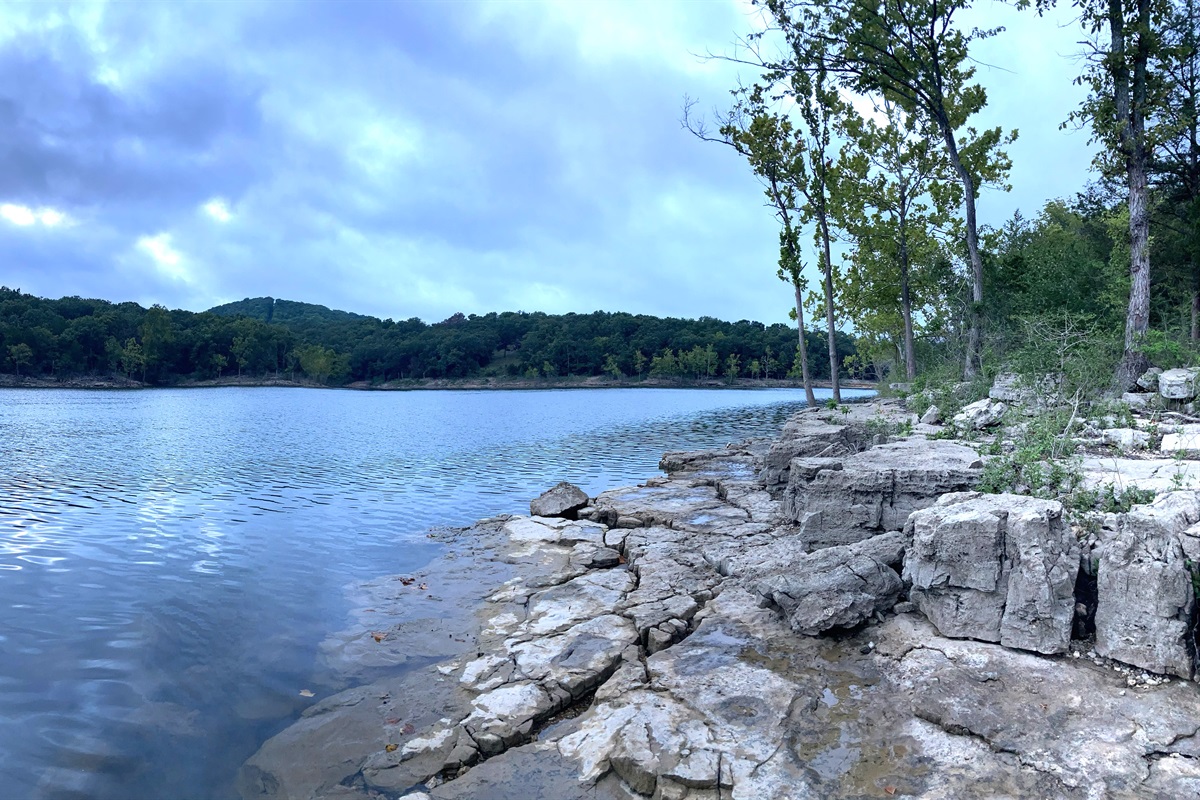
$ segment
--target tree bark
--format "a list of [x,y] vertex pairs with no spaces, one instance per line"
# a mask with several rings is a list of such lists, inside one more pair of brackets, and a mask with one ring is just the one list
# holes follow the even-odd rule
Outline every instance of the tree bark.
[[982,311],[983,289],[983,266],[978,244],[975,181],[962,162],[952,127],[943,112],[937,120],[951,163],[959,176],[964,191],[967,245],[971,272],[972,306],[969,315],[968,343],[965,356],[963,376],[965,380],[973,379],[982,367]]
[[793,281],[799,340],[798,353],[801,364],[802,379],[805,391],[807,404],[811,407],[816,407],[816,401],[812,386],[807,357],[806,335],[803,312],[803,303],[801,287],[798,281]]
[[911,382],[916,378],[916,369],[909,272],[910,267],[907,240],[906,198],[902,186],[899,208],[899,231],[900,237],[899,248],[901,303],[904,331],[904,355],[906,379]]
[[822,255],[825,304],[827,328],[827,338],[833,400],[837,403],[841,403],[839,372],[835,333],[835,318],[833,304],[833,290],[830,237],[827,215],[823,207],[818,216],[821,233],[823,251]]
[[[1194,285],[1191,294],[1191,304],[1190,337],[1192,342],[1200,341],[1200,288]],[[1193,267],[1193,272],[1195,271],[1195,267]]]
[[1149,217],[1147,179],[1148,154],[1145,144],[1145,110],[1149,53],[1148,31],[1151,0],[1137,0],[1138,16],[1138,35],[1131,78],[1126,62],[1127,45],[1122,0],[1109,0],[1110,53],[1109,66],[1114,82],[1114,98],[1122,152],[1125,158],[1128,190],[1129,228],[1131,254],[1129,299],[1126,317],[1123,354],[1115,376],[1116,390],[1128,390],[1149,364],[1142,348],[1142,341],[1148,328],[1150,268],[1149,255]]

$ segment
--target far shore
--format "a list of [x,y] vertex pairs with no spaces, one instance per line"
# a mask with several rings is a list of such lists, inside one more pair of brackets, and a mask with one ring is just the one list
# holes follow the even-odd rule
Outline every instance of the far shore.
[[[611,388],[761,389],[802,389],[802,383],[789,379],[766,379],[740,378],[732,383],[722,379],[686,380],[654,378],[636,379],[615,379],[605,376],[583,376],[556,378],[491,377],[404,379],[378,383],[360,381],[338,386],[331,386],[304,379],[296,380],[281,376],[230,376],[200,381],[189,380],[157,385],[119,376],[88,376],[58,377],[0,374],[0,388],[61,389],[123,389],[250,387],[335,388],[369,391],[592,389]],[[876,390],[879,384],[870,381],[841,380],[841,388]],[[813,388],[831,389],[830,381],[813,381]]]

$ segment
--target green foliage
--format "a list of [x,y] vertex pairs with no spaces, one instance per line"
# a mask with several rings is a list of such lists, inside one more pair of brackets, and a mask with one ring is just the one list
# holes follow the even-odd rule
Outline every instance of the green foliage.
[[19,375],[23,367],[29,366],[33,359],[33,351],[26,343],[20,343],[8,347],[8,359],[12,364],[16,373]]
[[866,430],[872,437],[879,436],[886,440],[890,440],[911,435],[913,428],[911,419],[894,420],[884,416],[875,416],[868,419],[866,423]]
[[1163,369],[1170,369],[1193,365],[1200,362],[1200,349],[1197,344],[1182,336],[1172,336],[1158,330],[1149,330],[1143,339],[1143,351],[1149,359],[1150,363]]
[[[1120,333],[1100,325],[1089,315],[1065,311],[1023,318],[1017,321],[1022,333],[1019,346],[1009,355],[1008,367],[1020,375],[1026,384],[1044,394],[1057,391],[1060,402],[1078,395],[1084,398],[1096,397],[1110,386],[1113,372],[1121,353]],[[1048,375],[1051,386],[1046,385]]]
[[[200,314],[78,298],[47,300],[0,287],[0,370],[14,370],[10,347],[28,348],[31,355],[19,365],[21,373],[71,375],[122,372],[121,343],[134,339],[143,352],[145,378],[152,383],[172,383],[184,378],[209,379],[234,364],[241,375],[294,374],[301,369],[296,353],[311,345],[331,350],[341,359],[326,380],[379,382],[405,378],[452,378],[479,375],[526,375],[569,376],[613,374],[606,368],[612,355],[621,371],[643,376],[651,365],[646,354],[667,351],[687,359],[688,369],[670,376],[713,378],[734,354],[742,365],[758,359],[761,371],[770,353],[771,378],[792,367],[796,330],[784,324],[765,325],[745,320],[731,323],[708,317],[692,320],[603,312],[558,315],[516,312],[453,316],[439,323],[382,320],[312,305],[268,298],[248,299]],[[839,333],[836,340],[841,358],[855,353],[854,339]],[[815,361],[814,378],[828,378],[828,365]],[[821,350],[819,332],[812,332],[810,349]],[[781,365],[775,353],[789,354]],[[226,359],[218,369],[214,356]]]
[[1069,437],[1063,436],[1070,414],[1067,410],[1060,409],[1044,413],[1031,419],[1019,428],[1011,450],[988,458],[984,466],[979,490],[990,493],[1016,493],[1051,499],[1056,499],[1069,495],[1078,488],[1082,480],[1081,466],[1074,457],[1074,444]]

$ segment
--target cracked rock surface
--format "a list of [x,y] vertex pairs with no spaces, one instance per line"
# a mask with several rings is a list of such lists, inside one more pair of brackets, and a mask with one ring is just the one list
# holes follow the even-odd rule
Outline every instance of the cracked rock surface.
[[[1200,694],[1195,683],[1174,678],[1138,683],[1096,660],[1030,653],[1048,640],[1057,648],[1064,577],[1079,554],[1062,538],[1054,508],[961,494],[938,505],[923,492],[967,490],[979,471],[973,457],[920,438],[872,449],[858,409],[841,419],[805,411],[789,424],[786,447],[756,441],[706,453],[673,453],[664,457],[665,477],[599,495],[572,520],[542,517],[499,517],[462,532],[420,580],[438,588],[438,599],[402,593],[393,581],[375,581],[360,588],[371,612],[329,642],[326,657],[346,665],[378,646],[369,667],[350,671],[367,684],[322,699],[245,763],[237,784],[243,798],[497,800],[520,798],[702,800],[897,797],[1179,798],[1200,796]],[[906,597],[910,581],[925,590],[983,586],[1003,601],[992,642],[944,637]],[[797,520],[797,494],[779,482],[785,449],[788,487],[828,472],[890,476],[855,500],[869,512],[844,505],[855,525],[838,527],[832,498],[816,505],[835,533],[814,536],[815,519]],[[971,545],[993,561],[962,575],[946,556],[964,534],[900,532],[918,504],[930,520],[965,514],[992,534]],[[1200,517],[1183,499],[1154,513],[1190,530]],[[1019,650],[1003,646],[1008,629],[1027,631]],[[902,414],[881,404],[871,414]]]

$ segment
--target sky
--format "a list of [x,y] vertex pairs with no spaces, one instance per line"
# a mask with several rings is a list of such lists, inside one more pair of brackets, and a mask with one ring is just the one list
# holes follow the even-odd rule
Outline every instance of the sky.
[[[736,81],[754,81],[754,71],[699,55],[725,52],[757,23],[747,0],[406,2],[254,0],[66,3],[42,0],[0,4],[0,284],[47,298],[74,295],[198,310],[234,300],[267,295],[396,319],[441,320],[455,313],[624,311],[669,316],[786,322],[792,293],[776,278],[777,226],[748,167],[728,148],[697,140],[679,126],[684,96],[696,98],[700,109],[723,108]],[[1007,30],[973,49],[990,102],[976,124],[1019,129],[1009,194],[989,189],[979,201],[981,221],[999,225],[1018,208],[1031,217],[1051,198],[1071,196],[1088,182],[1091,153],[1087,132],[1058,129],[1084,96],[1076,85],[1080,33],[1064,10],[1047,19],[984,0],[966,22]]]

